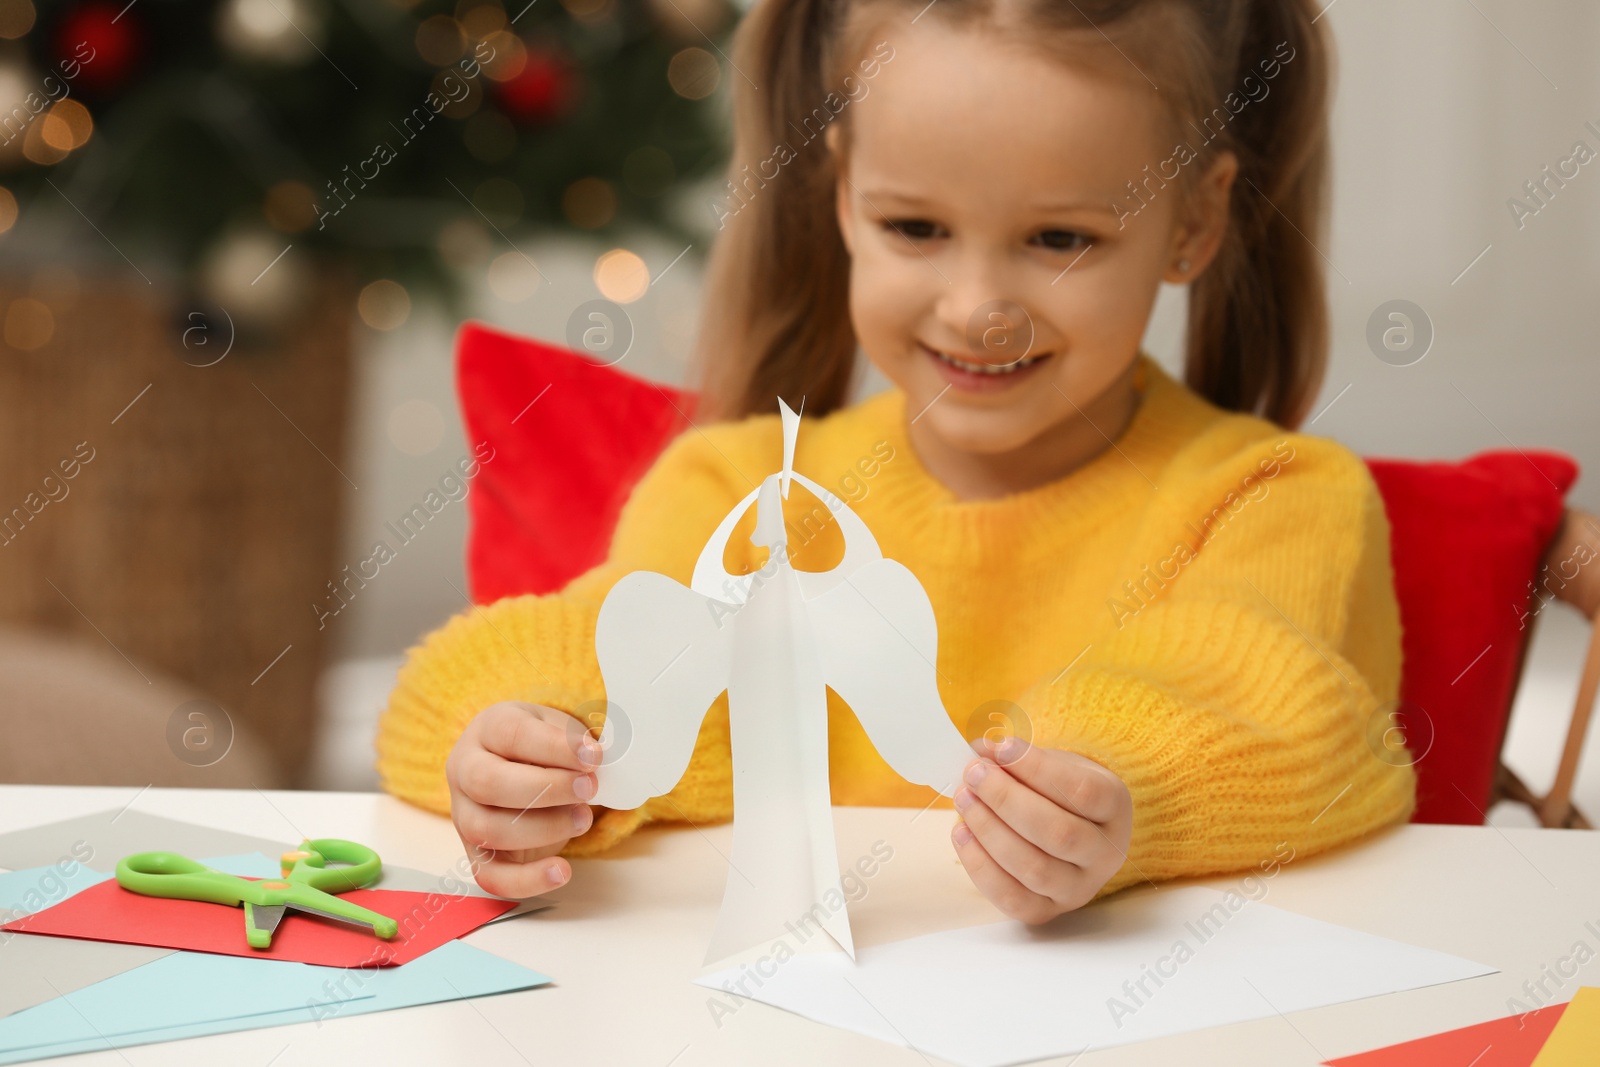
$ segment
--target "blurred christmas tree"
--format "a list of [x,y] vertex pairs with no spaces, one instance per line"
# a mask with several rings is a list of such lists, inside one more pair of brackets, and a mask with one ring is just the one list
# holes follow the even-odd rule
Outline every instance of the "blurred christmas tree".
[[[292,293],[250,281],[281,248],[350,265],[361,279],[388,278],[453,300],[458,295],[455,265],[481,264],[486,246],[508,247],[519,229],[564,228],[593,231],[642,225],[691,239],[664,195],[674,184],[709,173],[724,156],[722,124],[709,98],[722,75],[717,54],[732,13],[725,0],[94,0],[34,5],[33,0],[0,0],[0,222],[6,230],[35,212],[79,226],[87,219],[140,274],[169,270],[202,292],[254,300],[268,317],[288,312]],[[18,246],[19,226],[6,253],[39,261],[52,249]]]
[[303,769],[316,726],[317,682],[334,640],[313,609],[339,573],[344,503],[362,489],[347,474],[355,342],[351,310],[377,329],[400,325],[416,293],[445,297],[459,313],[466,281],[486,280],[496,294],[531,291],[539,271],[516,246],[537,232],[653,229],[690,244],[701,233],[676,217],[672,191],[718,167],[725,154],[722,116],[711,96],[724,76],[719,46],[733,19],[725,0],[0,0],[0,456],[0,501],[38,500],[38,481],[85,439],[100,447],[94,467],[24,540],[0,554],[0,623],[75,634],[190,683],[266,744],[288,782]]

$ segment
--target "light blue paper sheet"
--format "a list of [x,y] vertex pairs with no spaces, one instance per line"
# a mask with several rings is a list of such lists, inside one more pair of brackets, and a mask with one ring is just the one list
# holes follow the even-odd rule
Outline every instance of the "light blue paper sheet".
[[109,873],[94,871],[79,863],[69,861],[59,865],[0,873],[0,922],[5,922],[56,905],[80,891],[112,877]]
[[[260,991],[256,983],[236,986],[234,1000],[225,1004],[227,987],[211,998],[220,1011],[229,1011],[230,1017],[158,1027],[160,1016],[147,1015],[143,1022],[148,1028],[115,1036],[97,1034],[89,1021],[58,1000],[16,1014],[0,1022],[0,1064],[228,1032],[331,1019],[346,1016],[534,988],[551,982],[549,977],[455,940],[408,964],[367,973],[301,964],[182,952],[99,984],[72,996],[72,1004],[83,1006],[83,997],[93,989],[110,1003],[139,994],[141,984],[160,989],[159,1002],[181,1010],[187,997],[232,979],[239,973],[227,964],[301,969],[307,973],[290,981],[273,977],[275,994],[289,989],[306,996],[296,1007],[245,1016],[237,1014],[260,1007],[248,998]],[[59,1004],[66,1010],[34,1028],[30,1016]],[[152,969],[166,965],[157,983]],[[342,989],[334,984],[342,977],[346,980]]]
[[[367,973],[278,961],[181,952],[72,994],[0,1020],[0,1064],[228,1032],[331,1019],[346,1016],[534,988],[551,982],[549,977],[455,940],[408,964]],[[204,1000],[214,1018],[200,1020],[195,1005]],[[140,1029],[113,1035],[107,1027],[126,1027],[130,1022]],[[301,999],[293,1005],[285,1004],[291,993]],[[244,967],[259,973],[244,977]],[[142,1004],[138,1010],[129,1007],[136,999]]]
[[[0,1021],[0,1057],[20,1053],[19,1059],[40,1055],[39,1048],[72,1039],[109,1039],[118,1043],[146,1031],[298,1009],[323,995],[322,984],[337,969],[317,968],[295,962],[176,951],[156,961],[12,1015]],[[353,996],[374,996],[365,990],[352,990]],[[240,1029],[251,1024],[248,1018],[238,1018]]]

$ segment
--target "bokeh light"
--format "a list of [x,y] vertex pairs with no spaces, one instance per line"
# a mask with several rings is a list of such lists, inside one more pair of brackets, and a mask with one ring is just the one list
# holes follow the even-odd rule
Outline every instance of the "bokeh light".
[[679,96],[692,100],[703,99],[715,91],[721,79],[721,71],[717,59],[710,53],[702,48],[692,46],[676,52],[668,64],[668,81],[672,88]]
[[434,15],[422,21],[418,26],[415,36],[415,42],[418,53],[425,61],[439,67],[444,67],[454,63],[466,53],[467,37],[460,23],[447,15]]
[[36,13],[31,0],[0,0],[0,38],[16,39],[25,35],[34,25]]
[[574,226],[585,229],[597,229],[607,224],[614,218],[616,210],[616,194],[610,182],[596,177],[587,177],[571,183],[563,193],[562,202],[563,213]]
[[497,0],[463,0],[457,6],[456,16],[466,33],[474,39],[482,39],[494,32],[504,30],[507,24],[506,12]]
[[412,399],[401,403],[391,410],[387,422],[387,431],[390,441],[401,451],[410,455],[424,455],[436,449],[444,439],[445,421],[438,407],[428,401],[420,399]]
[[65,152],[70,152],[86,143],[93,131],[93,120],[87,108],[75,99],[67,98],[59,101],[41,118],[41,136],[50,147]]
[[535,264],[521,252],[513,250],[501,254],[494,259],[488,270],[487,280],[490,290],[498,299],[511,303],[520,303],[532,296],[537,289],[541,279]]
[[487,260],[493,249],[493,242],[485,226],[475,218],[458,218],[447,223],[440,229],[437,240],[437,246],[442,259],[453,268],[466,269],[477,267]]
[[613,0],[562,0],[562,4],[570,14],[581,21],[591,24],[602,21],[611,16],[613,5]]
[[20,297],[11,301],[7,309],[4,322],[4,338],[7,345],[17,350],[32,351],[41,348],[51,340],[55,329],[54,317],[48,306],[40,300],[30,297]]
[[393,280],[381,279],[370,283],[362,289],[358,298],[358,312],[363,322],[375,329],[385,331],[392,330],[403,324],[409,316],[411,308],[411,298],[405,287]]
[[500,82],[509,81],[522,73],[528,63],[528,50],[521,39],[508,31],[498,30],[484,37],[482,42],[492,50],[490,59],[481,65],[484,74],[492,80]]
[[275,184],[268,190],[264,204],[264,212],[268,222],[280,232],[297,233],[308,229],[317,220],[317,205],[316,196],[309,186],[297,181],[287,180]]
[[648,268],[642,258],[630,250],[619,248],[608,251],[597,258],[594,270],[594,280],[603,296],[621,305],[637,301],[648,291],[650,280]]

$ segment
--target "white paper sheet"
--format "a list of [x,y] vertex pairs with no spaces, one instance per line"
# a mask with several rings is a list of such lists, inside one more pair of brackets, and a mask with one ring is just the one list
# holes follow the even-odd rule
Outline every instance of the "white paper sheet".
[[1185,887],[1097,903],[1036,929],[1011,921],[939,933],[861,950],[855,962],[836,954],[772,957],[709,974],[696,981],[738,1002],[729,990],[823,1023],[922,1051],[965,1067],[999,1067],[1128,1043],[1494,973],[1493,967],[1324,922],[1204,887]]
[[[729,695],[734,788],[734,840],[723,904],[706,958],[710,962],[765,943],[805,920],[822,926],[847,954],[853,951],[833,835],[828,764],[826,687],[831,685],[853,710],[886,762],[906,779],[951,796],[973,752],[945,712],[936,683],[937,627],[926,592],[908,568],[884,557],[868,528],[843,501],[791,468],[800,417],[780,401],[784,434],[784,465],[730,511],[701,551],[689,589],[658,573],[633,572],[615,583],[602,606],[596,625],[596,651],[608,697],[608,716],[600,740],[605,751],[593,804],[627,810],[670,790],[685,772],[704,713],[725,688]],[[840,564],[828,572],[800,572],[790,565],[781,501],[796,480],[824,501],[841,527],[846,549]],[[769,548],[769,561],[754,574],[730,575],[721,561],[734,528],[753,500],[758,506],[753,543]]]

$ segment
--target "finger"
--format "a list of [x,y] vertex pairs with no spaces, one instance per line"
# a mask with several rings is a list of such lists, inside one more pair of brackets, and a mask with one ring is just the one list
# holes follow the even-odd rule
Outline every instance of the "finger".
[[476,874],[477,883],[487,891],[503,897],[523,899],[540,895],[567,883],[572,876],[569,862],[554,854],[532,856],[528,859],[518,859],[524,852],[494,853],[479,865]]
[[466,798],[459,798],[451,814],[458,833],[465,844],[496,851],[534,849],[565,842],[587,830],[593,823],[592,809],[582,804],[522,811],[482,806]]
[[996,746],[981,738],[973,744],[1014,777],[1060,805],[1095,823],[1106,824],[1119,812],[1119,797],[1124,788],[1117,776],[1106,767],[1080,754],[1030,743],[1017,737],[1007,737]]
[[1053,902],[1029,890],[998,865],[965,823],[958,821],[951,835],[960,861],[979,891],[1007,916],[1029,923],[1042,922],[1054,916],[1060,910]]
[[506,864],[524,864],[558,855],[566,848],[567,840],[531,849],[509,850],[498,851],[469,843],[463,837],[463,843],[468,856],[469,870],[471,875],[476,878],[480,870],[496,861]]
[[586,802],[596,794],[597,780],[593,773],[580,773],[567,769],[513,762],[492,752],[482,751],[464,760],[457,774],[457,787],[470,800],[485,806],[520,810]]
[[961,816],[989,857],[1023,886],[1034,893],[1054,901],[1064,898],[1076,886],[1080,868],[1045,852],[1023,838],[970,790],[957,790],[956,800]]
[[577,771],[591,770],[601,762],[602,750],[580,721],[562,711],[544,706],[515,702],[505,702],[490,707],[474,721],[479,725],[483,747],[507,759],[523,763],[566,768]]
[[[1008,826],[1029,843],[1053,858],[1082,866],[1088,865],[1099,853],[1103,838],[1085,819],[1012,776],[1008,769],[981,758],[969,764],[964,775],[966,787]],[[957,802],[959,806],[961,793],[958,789]]]

